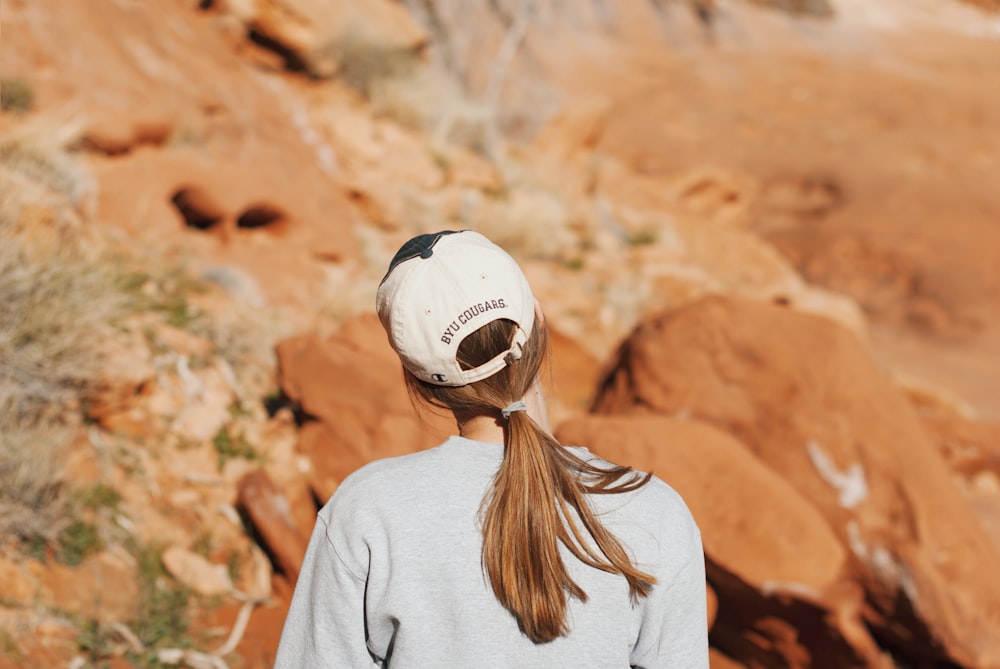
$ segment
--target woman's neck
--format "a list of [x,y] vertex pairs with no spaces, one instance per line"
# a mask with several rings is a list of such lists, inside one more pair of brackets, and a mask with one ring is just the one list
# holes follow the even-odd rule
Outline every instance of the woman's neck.
[[[456,416],[460,436],[472,440],[489,443],[504,444],[505,423],[502,418],[490,415]],[[542,430],[551,435],[552,430],[548,415],[546,403],[543,393],[540,380],[536,379],[521,400],[527,405],[527,413]]]

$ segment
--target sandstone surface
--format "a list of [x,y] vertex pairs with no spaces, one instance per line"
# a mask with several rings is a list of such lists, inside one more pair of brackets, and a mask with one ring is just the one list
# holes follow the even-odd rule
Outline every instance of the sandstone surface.
[[576,419],[562,425],[557,433],[561,441],[585,446],[606,459],[652,472],[676,489],[688,504],[702,532],[709,584],[719,599],[719,612],[711,631],[713,643],[728,654],[762,666],[888,667],[892,665],[865,631],[861,618],[862,590],[849,576],[848,552],[816,507],[786,480],[755,457],[746,445],[709,424],[657,415],[617,416],[600,415]]
[[767,466],[784,478],[817,508],[850,553],[872,609],[868,622],[884,643],[898,646],[922,661],[942,656],[973,666],[995,666],[999,660],[994,633],[1000,613],[1000,584],[981,576],[998,570],[1000,556],[905,397],[892,385],[855,336],[825,319],[801,314],[777,306],[730,298],[713,298],[648,320],[624,344],[594,406],[597,413],[659,414],[692,418],[718,426],[736,436]]

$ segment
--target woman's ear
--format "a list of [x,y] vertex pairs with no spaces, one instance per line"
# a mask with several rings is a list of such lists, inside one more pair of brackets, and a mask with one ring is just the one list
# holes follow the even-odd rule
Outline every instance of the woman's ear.
[[544,325],[545,319],[539,300],[535,297],[534,302],[535,318],[539,325]]

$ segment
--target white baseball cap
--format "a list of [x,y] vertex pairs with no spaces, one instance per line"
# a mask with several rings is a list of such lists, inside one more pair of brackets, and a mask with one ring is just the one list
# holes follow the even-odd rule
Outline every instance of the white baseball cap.
[[[420,234],[402,246],[393,259],[377,291],[376,308],[391,345],[407,370],[423,381],[442,386],[462,386],[491,376],[506,366],[508,355],[519,360],[522,347],[531,333],[535,317],[535,302],[529,284],[515,260],[502,249],[477,232],[465,230]],[[491,322],[506,318],[519,326],[509,348],[475,369],[462,369],[457,360],[458,346],[466,336]]]

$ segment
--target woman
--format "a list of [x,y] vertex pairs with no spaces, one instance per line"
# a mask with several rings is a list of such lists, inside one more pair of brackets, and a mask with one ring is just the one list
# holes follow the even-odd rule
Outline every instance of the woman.
[[377,309],[391,345],[401,359],[408,387],[417,398],[454,414],[459,434],[430,450],[368,464],[347,478],[319,514],[281,639],[275,667],[514,667],[565,668],[662,667],[698,669],[708,668],[703,552],[698,529],[680,497],[660,480],[598,459],[584,449],[563,447],[551,434],[538,374],[546,352],[546,329],[522,270],[509,255],[478,233],[447,231],[413,238],[397,252],[378,290]]

